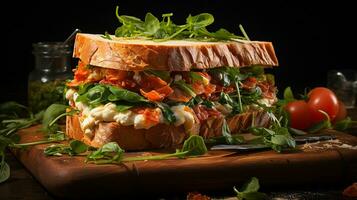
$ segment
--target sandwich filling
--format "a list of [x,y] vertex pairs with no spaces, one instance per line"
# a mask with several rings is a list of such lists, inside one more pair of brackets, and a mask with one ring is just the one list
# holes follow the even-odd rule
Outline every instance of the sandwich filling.
[[123,71],[92,66],[80,61],[75,71],[74,79],[67,83],[68,89],[66,93],[66,97],[73,108],[79,110],[79,120],[83,131],[87,137],[93,137],[94,131],[100,122],[116,122],[123,126],[132,126],[136,129],[148,129],[162,123],[177,126],[184,126],[187,132],[195,132],[195,125],[204,123],[208,120],[224,116],[225,118],[251,111],[260,110],[271,106],[277,101],[273,75],[265,74],[263,67],[255,66],[239,68],[227,67],[221,67],[204,70],[182,71],[161,71],[155,70],[133,71]]

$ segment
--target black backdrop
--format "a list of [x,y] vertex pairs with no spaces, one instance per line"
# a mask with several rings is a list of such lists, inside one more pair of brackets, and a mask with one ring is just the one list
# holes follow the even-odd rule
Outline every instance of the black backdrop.
[[203,0],[173,0],[139,1],[135,0],[127,1],[82,1],[51,1],[24,3],[13,1],[6,5],[2,5],[2,44],[6,43],[6,47],[1,45],[3,50],[1,62],[1,97],[0,101],[14,100],[26,103],[27,75],[33,69],[34,61],[31,44],[40,41],[62,41],[76,28],[80,28],[83,32],[96,33],[103,33],[107,31],[113,33],[118,23],[114,13],[115,7],[119,3],[121,14],[134,15],[143,18],[148,11],[160,17],[161,13],[173,12],[175,21],[179,23],[183,22],[188,14],[197,14],[201,12],[209,12],[215,15],[215,24],[208,29],[213,30],[222,27],[234,32],[239,32],[238,23],[243,24],[251,39],[273,41],[280,65],[272,71],[276,76],[278,88],[281,92],[285,86],[292,86],[295,91],[302,92],[307,87],[322,86],[326,84],[326,74],[329,69],[338,68],[355,68],[356,64],[355,46],[356,34],[355,28],[356,24],[355,16],[357,11],[351,3],[340,1],[316,4],[300,1],[293,3],[281,2],[277,3],[253,1]]

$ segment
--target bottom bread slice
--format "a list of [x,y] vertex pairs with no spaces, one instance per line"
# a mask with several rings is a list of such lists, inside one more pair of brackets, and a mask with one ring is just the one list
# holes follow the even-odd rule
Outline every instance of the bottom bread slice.
[[[115,122],[100,122],[94,130],[94,137],[90,138],[85,135],[81,128],[78,116],[74,115],[72,116],[67,116],[66,123],[66,134],[71,138],[82,141],[87,144],[94,147],[100,147],[109,142],[117,142],[119,146],[126,150],[137,150],[152,149],[174,147],[183,143],[185,139],[189,137],[190,133],[187,133],[183,125],[177,127],[172,125],[162,124],[157,125],[148,129],[136,129],[132,126],[123,126]],[[239,133],[252,126],[265,127],[269,125],[270,120],[268,114],[263,111],[252,111],[245,113],[236,115],[226,119],[228,125],[232,133]],[[209,119],[202,124],[198,124],[199,134],[205,138],[217,137],[222,135],[222,127],[225,118],[221,117]]]

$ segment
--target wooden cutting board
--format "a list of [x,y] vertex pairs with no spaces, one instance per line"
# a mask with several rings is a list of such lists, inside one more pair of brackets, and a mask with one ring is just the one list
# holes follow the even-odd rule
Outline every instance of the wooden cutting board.
[[[84,157],[75,156],[48,157],[43,154],[43,150],[48,145],[38,145],[25,150],[15,150],[14,154],[49,192],[58,197],[67,198],[100,198],[107,195],[120,197],[138,195],[159,195],[181,193],[196,191],[209,191],[232,190],[233,186],[241,184],[253,176],[257,176],[263,186],[274,186],[278,185],[289,186],[317,184],[350,183],[357,180],[357,150],[335,147],[337,143],[320,142],[308,148],[280,154],[270,150],[250,152],[218,151],[210,151],[207,155],[197,158],[164,160],[160,161],[143,161],[126,163],[119,165],[97,165],[84,163]],[[20,132],[22,142],[29,142],[41,139],[42,134],[37,131],[39,127],[32,127]],[[341,142],[352,145],[357,145],[357,137],[334,131],[329,131],[324,133],[335,135]],[[145,152],[129,153],[127,155],[139,155]]]

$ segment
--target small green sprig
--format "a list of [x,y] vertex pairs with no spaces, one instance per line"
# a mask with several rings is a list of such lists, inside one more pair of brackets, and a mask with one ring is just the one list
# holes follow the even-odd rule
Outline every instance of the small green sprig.
[[97,150],[90,153],[87,157],[86,162],[90,163],[99,164],[119,164],[123,162],[137,161],[154,160],[162,160],[175,157],[179,158],[183,158],[195,156],[199,156],[207,153],[207,149],[205,145],[204,141],[202,137],[197,135],[191,135],[184,143],[182,149],[170,154],[165,154],[150,156],[127,157],[123,157],[125,152],[116,142],[111,142],[104,145]]
[[[151,13],[147,13],[144,21],[136,17],[124,15],[119,15],[119,8],[117,5],[115,14],[117,18],[122,25],[117,28],[115,32],[115,37],[129,37],[133,38],[142,37],[160,42],[175,39],[194,39],[208,41],[231,40],[250,40],[242,25],[239,25],[239,28],[244,36],[239,36],[226,30],[222,28],[215,32],[211,32],[207,30],[207,26],[211,25],[214,21],[213,15],[209,13],[202,13],[194,16],[190,15],[186,18],[186,23],[181,25],[176,25],[172,20],[173,13],[167,13],[162,15],[162,19],[161,21]],[[107,38],[106,34],[103,38]]]
[[259,192],[258,191],[260,187],[260,186],[258,178],[254,177],[252,177],[248,182],[244,184],[242,188],[240,190],[236,189],[236,187],[233,188],[236,193],[238,200],[261,200],[268,199],[268,197],[265,193]]

